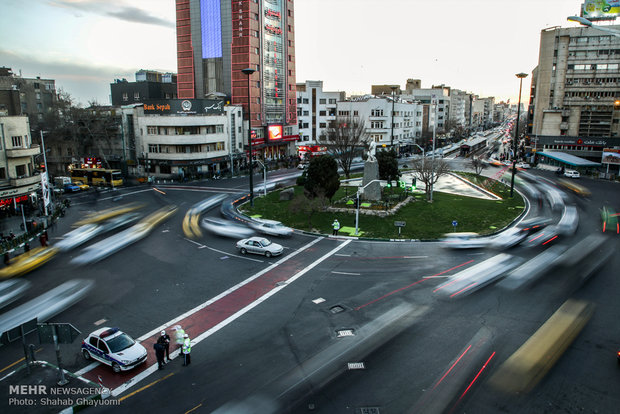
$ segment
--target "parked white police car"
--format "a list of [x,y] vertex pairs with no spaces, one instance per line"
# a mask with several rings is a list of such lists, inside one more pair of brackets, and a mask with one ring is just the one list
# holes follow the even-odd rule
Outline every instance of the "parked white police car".
[[113,371],[117,373],[131,369],[147,360],[147,351],[143,346],[136,342],[128,335],[116,328],[105,327],[92,332],[82,343],[82,354],[87,361],[93,359],[108,365],[112,367]]

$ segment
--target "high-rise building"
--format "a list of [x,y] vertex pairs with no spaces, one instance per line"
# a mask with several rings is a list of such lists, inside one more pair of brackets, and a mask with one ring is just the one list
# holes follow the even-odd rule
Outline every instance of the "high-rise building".
[[[178,65],[177,94],[179,99],[202,99],[206,97],[225,96],[234,104],[242,105],[250,120],[253,140],[256,140],[257,148],[267,156],[284,155],[287,141],[297,141],[294,22],[293,0],[176,0],[177,20],[177,61]],[[255,73],[250,75],[248,91],[248,76],[241,71],[247,68],[255,69]]]
[[[527,134],[530,138],[531,146],[543,151],[559,151],[600,163],[603,148],[608,147],[620,146],[620,106],[614,104],[620,97],[620,38],[594,28],[583,27],[563,28],[555,27],[542,30],[541,35],[538,66],[533,70],[529,105]],[[611,29],[620,30],[620,26],[604,26]]]

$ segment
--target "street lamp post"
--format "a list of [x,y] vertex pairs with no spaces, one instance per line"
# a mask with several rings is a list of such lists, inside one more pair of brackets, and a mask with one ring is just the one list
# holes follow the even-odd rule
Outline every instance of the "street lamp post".
[[248,130],[248,138],[249,160],[249,164],[250,172],[249,176],[250,198],[250,205],[253,206],[254,191],[253,186],[253,160],[252,149],[251,126],[251,114],[250,109],[251,101],[251,97],[250,80],[251,76],[256,70],[248,67],[241,71],[247,76],[248,80],[248,104],[247,108]]
[[393,149],[393,143],[394,133],[393,135],[394,129],[394,116],[395,92],[397,88],[396,86],[391,86],[392,92],[392,102],[391,131],[390,145],[390,149]]
[[522,86],[522,80],[529,75],[525,73],[519,73],[515,75],[520,81],[519,95],[518,102],[517,115],[515,132],[515,136],[513,142],[513,160],[511,182],[510,197],[513,197],[515,176],[518,145],[519,129],[520,109]]
[[432,204],[433,200],[434,184],[433,185],[434,177],[434,162],[436,149],[435,146],[436,135],[437,113],[437,104],[438,104],[436,95],[433,95],[432,98],[434,101],[434,119],[433,123],[432,148],[433,148],[431,164],[431,180],[430,184],[431,188],[430,195],[430,201]]
[[594,25],[591,21],[585,18],[578,16],[569,16],[566,20],[573,21],[579,23],[584,26],[593,28],[602,31],[609,33],[614,36],[619,37],[620,37],[620,31],[614,29],[606,28],[608,27]]

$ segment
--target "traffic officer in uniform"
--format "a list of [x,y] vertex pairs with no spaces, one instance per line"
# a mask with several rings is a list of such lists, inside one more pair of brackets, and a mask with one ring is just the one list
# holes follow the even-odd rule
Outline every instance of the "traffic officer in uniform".
[[169,352],[170,336],[166,334],[165,330],[161,330],[161,335],[158,339],[157,342],[162,344],[164,346],[165,350],[165,356],[168,362],[172,361],[171,360],[169,354]]
[[336,218],[332,224],[333,230],[333,235],[338,235],[338,232],[340,228],[340,224]]
[[183,367],[189,365],[191,361],[190,357],[191,347],[191,342],[187,333],[185,334],[184,335],[184,339],[182,347],[182,352],[184,359]]

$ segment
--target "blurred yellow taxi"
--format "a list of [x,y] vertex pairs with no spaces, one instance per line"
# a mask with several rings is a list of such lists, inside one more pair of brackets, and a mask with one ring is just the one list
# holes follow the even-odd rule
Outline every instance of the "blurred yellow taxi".
[[75,182],[72,183],[72,184],[78,187],[82,191],[88,190],[90,187],[90,186],[81,182],[77,181]]
[[51,247],[39,247],[15,257],[9,265],[1,269],[0,270],[0,279],[15,277],[25,274],[37,268],[47,262],[55,256],[58,251],[58,249]]

